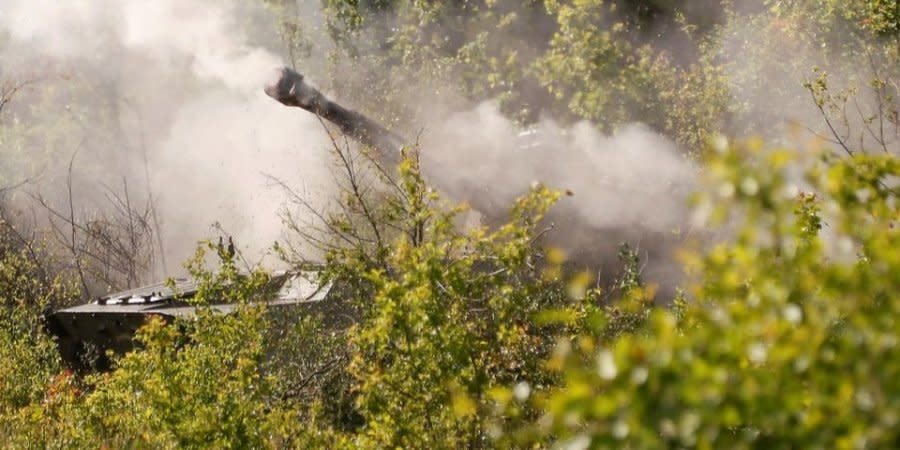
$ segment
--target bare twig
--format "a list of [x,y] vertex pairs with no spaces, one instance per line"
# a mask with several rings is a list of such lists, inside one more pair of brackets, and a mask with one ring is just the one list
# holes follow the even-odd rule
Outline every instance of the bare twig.
[[77,250],[77,233],[78,229],[76,225],[75,216],[75,212],[72,177],[74,161],[80,149],[80,145],[75,151],[69,161],[67,172],[67,185],[69,213],[68,219],[70,232],[70,245],[69,249],[71,252],[74,264],[83,290],[81,295],[85,296],[89,295],[89,289],[84,274],[79,254]]
[[853,152],[846,143],[846,137],[841,136],[835,128],[830,118],[828,113],[824,108],[823,101],[816,97],[815,89],[811,87],[808,90],[814,103],[821,114],[823,119],[832,135],[834,138],[834,142],[838,144],[849,156],[853,156]]

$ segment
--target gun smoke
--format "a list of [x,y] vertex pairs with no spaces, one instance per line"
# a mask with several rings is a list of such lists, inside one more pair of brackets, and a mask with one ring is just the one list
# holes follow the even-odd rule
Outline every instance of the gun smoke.
[[584,122],[565,128],[546,118],[524,132],[500,113],[495,103],[487,102],[470,111],[455,114],[425,137],[422,157],[423,171],[428,179],[445,190],[451,198],[464,199],[491,221],[503,216],[515,199],[537,182],[566,193],[548,214],[546,225],[550,229],[547,242],[564,250],[574,263],[602,272],[607,279],[618,272],[617,247],[626,242],[645,260],[647,278],[671,287],[682,277],[672,253],[687,231],[688,217],[688,197],[694,189],[695,171],[670,140],[640,124],[627,125],[609,137],[599,133],[592,124]]
[[[15,181],[20,173],[36,179],[25,188],[65,206],[66,162],[77,151],[74,161],[75,208],[84,216],[95,216],[108,207],[105,193],[127,182],[133,198],[151,194],[160,223],[160,240],[168,267],[147,276],[178,275],[180,263],[190,257],[198,240],[215,236],[214,223],[233,236],[246,253],[257,260],[280,235],[281,226],[277,211],[283,200],[278,190],[268,188],[263,174],[296,181],[316,202],[331,179],[327,172],[326,136],[316,118],[293,113],[268,100],[260,88],[280,58],[270,49],[249,43],[257,23],[272,23],[265,11],[241,2],[164,0],[149,2],[134,0],[52,2],[54,1],[3,1],[0,27],[8,37],[2,50],[4,78],[37,79],[10,105],[15,116],[48,128],[50,148],[21,148],[28,156],[17,160],[5,156],[1,180]],[[33,99],[49,99],[50,105],[37,105]]]
[[[336,194],[330,166],[329,140],[315,116],[274,103],[261,91],[273,68],[283,64],[272,15],[259,6],[236,1],[186,0],[89,0],[59,3],[46,0],[7,0],[0,3],[0,29],[6,36],[2,49],[4,78],[38,78],[10,107],[12,116],[52,128],[60,137],[35,150],[28,141],[12,143],[24,157],[4,159],[0,182],[14,182],[22,173],[35,179],[23,189],[38,192],[59,204],[66,201],[66,163],[74,152],[76,207],[85,215],[103,213],[105,189],[129,180],[129,188],[151,196],[160,221],[166,275],[177,274],[177,264],[191,255],[197,240],[216,235],[210,224],[219,223],[252,259],[261,259],[284,231],[277,211],[286,202],[282,191],[267,184],[268,175],[282,180],[306,194],[311,203],[326,209]],[[547,117],[526,131],[502,114],[492,101],[422,123],[421,152],[425,177],[452,200],[469,202],[487,220],[504,215],[514,199],[536,182],[569,192],[552,211],[547,223],[553,226],[549,243],[563,247],[577,262],[600,261],[600,270],[615,271],[615,249],[622,242],[629,242],[648,263],[648,277],[669,284],[680,277],[670,255],[688,224],[687,196],[694,187],[695,171],[671,140],[640,124],[627,125],[607,137],[587,122],[564,128]],[[340,102],[365,93],[343,93]],[[162,267],[149,277],[162,276]]]

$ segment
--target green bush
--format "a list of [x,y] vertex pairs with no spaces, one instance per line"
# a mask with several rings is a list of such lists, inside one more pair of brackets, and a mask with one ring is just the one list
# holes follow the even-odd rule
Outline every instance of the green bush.
[[[201,287],[194,301],[199,308],[197,317],[177,319],[173,325],[151,317],[138,334],[139,349],[113,360],[113,371],[79,377],[61,371],[53,342],[40,331],[32,331],[38,343],[15,341],[13,351],[10,372],[22,374],[3,378],[20,390],[33,386],[31,395],[4,396],[2,423],[7,444],[16,447],[53,448],[77,448],[101,446],[155,448],[259,448],[288,434],[286,415],[269,396],[275,382],[262,371],[266,345],[263,340],[268,322],[264,317],[264,308],[249,303],[263,291],[267,277],[263,272],[240,275],[231,259],[226,259],[215,273],[199,269],[205,252],[199,251],[192,270]],[[240,304],[235,313],[224,315],[203,305],[214,300]],[[23,381],[24,376],[43,377],[30,383]],[[34,367],[48,359],[55,364],[49,365]]]
[[49,275],[36,254],[41,251],[39,243],[25,241],[0,217],[0,432],[7,434],[8,421],[21,408],[43,400],[45,394],[61,369],[54,342],[45,333],[42,314],[45,309],[62,303],[77,292],[65,278]]
[[[665,308],[654,308],[645,327],[612,341],[599,340],[590,329],[577,338],[561,340],[548,366],[564,380],[559,385],[516,400],[509,389],[498,391],[497,444],[523,446],[566,443],[577,448],[887,448],[896,445],[900,393],[897,314],[900,307],[900,261],[897,257],[897,195],[890,185],[900,171],[896,158],[862,156],[818,165],[807,176],[808,187],[801,192],[786,178],[785,165],[793,153],[786,150],[763,150],[760,143],[722,147],[707,161],[715,192],[710,204],[715,215],[737,225],[735,239],[684,257],[696,276],[689,302],[681,313]],[[508,423],[521,404],[544,411],[538,420]]]
[[[262,447],[267,446],[368,447],[548,446],[565,443],[580,447],[876,447],[890,447],[898,438],[897,292],[899,280],[897,201],[892,182],[900,173],[896,159],[885,155],[822,160],[801,180],[786,176],[794,152],[750,142],[709,151],[710,196],[698,198],[699,210],[730,227],[731,239],[683,255],[694,281],[674,308],[652,306],[652,288],[626,270],[617,302],[607,306],[586,275],[565,273],[560,252],[534,248],[536,225],[556,195],[540,187],[517,202],[510,223],[496,230],[459,231],[420,178],[414,160],[405,160],[399,181],[410,200],[396,223],[415,224],[391,243],[382,265],[373,265],[359,273],[369,295],[357,299],[362,316],[344,340],[314,338],[321,328],[308,320],[299,324],[297,339],[323,349],[344,345],[349,359],[333,373],[354,405],[352,415],[331,414],[336,402],[325,389],[309,390],[302,402],[282,396],[291,365],[269,359],[265,337],[271,323],[260,308],[247,304],[231,315],[219,315],[201,306],[210,299],[247,303],[258,295],[266,277],[260,274],[241,275],[228,259],[215,273],[198,270],[200,316],[168,326],[153,320],[140,332],[141,349],[115,360],[115,370],[81,379],[60,374],[48,341],[32,328],[31,341],[3,340],[8,383],[4,384],[2,426],[10,445],[25,447]],[[356,266],[349,251],[331,261],[346,273]],[[623,248],[623,261],[636,268],[633,254]]]

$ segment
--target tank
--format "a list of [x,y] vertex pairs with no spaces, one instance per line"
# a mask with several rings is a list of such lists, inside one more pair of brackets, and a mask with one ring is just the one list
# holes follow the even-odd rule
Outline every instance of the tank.
[[[77,371],[109,369],[110,362],[107,353],[123,354],[135,348],[135,332],[152,316],[171,323],[177,319],[195,316],[198,308],[190,302],[198,290],[196,283],[188,279],[175,279],[115,293],[96,298],[84,304],[47,312],[44,317],[47,331],[55,336],[61,357],[67,366]],[[392,165],[398,163],[405,140],[362,114],[344,107],[330,100],[306,82],[303,76],[288,68],[279,70],[277,82],[264,88],[267,94],[285,105],[302,108],[338,126],[341,132],[378,152],[377,157],[384,163]],[[309,270],[272,274],[269,284],[264,291],[269,293],[264,301],[273,312],[283,308],[300,308],[311,313],[324,312],[335,326],[347,325],[347,311],[341,311],[343,303],[332,299],[333,288],[331,284],[322,285],[317,282],[317,267]],[[227,314],[235,310],[236,304],[214,303],[203,307]]]
[[[45,316],[48,330],[56,336],[63,360],[73,368],[83,368],[90,361],[100,368],[108,367],[105,352],[122,353],[134,348],[134,333],[151,315],[172,323],[176,318],[194,316],[198,309],[188,301],[197,293],[197,286],[190,280],[180,279],[170,283],[160,283],[101,297],[85,304],[56,311]],[[365,115],[334,102],[308,83],[301,74],[287,67],[278,70],[275,81],[263,88],[266,94],[283,105],[301,108],[337,126],[342,133],[374,150],[379,161],[387,168],[400,162],[403,149],[410,142]],[[602,267],[604,261],[615,257],[618,242],[637,241],[660,254],[670,249],[672,237],[635,230],[596,228],[580,222],[576,214],[569,214],[564,217],[552,217],[562,239],[579,234],[593,234],[606,237],[591,250],[583,248],[569,259],[579,267]],[[326,310],[329,317],[347,316],[340,308],[345,303],[331,299],[334,290],[332,285],[321,286],[315,282],[315,270],[300,272],[273,274],[268,291],[272,294],[264,301],[275,309],[285,307]],[[488,196],[471,195],[465,199],[487,224],[501,223],[505,216],[492,216],[490,211],[499,209],[485,202]],[[519,134],[517,145],[525,151],[544,145],[538,131],[526,129]],[[235,309],[236,305],[222,303],[208,306],[226,315]],[[621,191],[617,186],[609,185],[608,189]]]
[[[190,301],[198,291],[197,283],[188,279],[175,279],[119,292],[115,292],[76,306],[44,312],[45,329],[55,337],[62,360],[70,368],[78,372],[109,369],[110,363],[108,353],[123,354],[135,348],[135,333],[152,316],[172,324],[177,318],[189,318],[196,315],[199,308]],[[404,140],[361,114],[338,105],[304,82],[303,76],[289,69],[282,69],[278,82],[265,88],[265,92],[286,105],[301,107],[336,124],[343,133],[368,145],[380,153],[379,158],[384,161],[397,163]],[[332,285],[317,283],[318,267],[302,271],[273,273],[267,286],[263,288],[266,306],[275,311],[286,308],[299,309],[312,313],[323,312],[329,317],[340,319],[330,320],[334,326],[346,325],[347,312],[341,310],[342,302],[331,301]],[[238,305],[213,302],[202,307],[226,314],[235,310]]]
[[[151,317],[157,317],[171,324],[176,318],[192,317],[196,315],[198,307],[190,302],[198,290],[197,283],[188,279],[176,279],[102,296],[84,304],[62,309],[45,314],[45,322],[48,332],[55,336],[63,362],[71,369],[82,372],[88,370],[105,370],[109,368],[108,352],[122,355],[135,347],[134,337],[137,330]],[[273,273],[267,286],[262,289],[266,294],[263,301],[272,312],[284,308],[302,308],[311,313],[330,307],[331,284],[320,284],[317,280],[317,270]],[[202,306],[224,314],[231,313],[237,308],[237,304],[213,303]]]

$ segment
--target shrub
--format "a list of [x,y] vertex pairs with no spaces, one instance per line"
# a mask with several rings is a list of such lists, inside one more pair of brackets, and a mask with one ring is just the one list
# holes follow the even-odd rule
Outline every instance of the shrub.
[[718,197],[713,199],[715,214],[738,225],[735,239],[684,256],[697,278],[683,313],[656,307],[643,328],[610,342],[598,339],[588,330],[578,338],[562,340],[547,365],[563,379],[561,384],[516,401],[508,388],[495,394],[503,412],[494,421],[499,430],[523,404],[543,411],[541,418],[505,427],[497,444],[523,446],[562,443],[579,448],[721,448],[884,448],[897,444],[899,375],[897,314],[900,307],[897,249],[897,197],[890,181],[900,173],[897,159],[887,156],[860,156],[819,165],[808,174],[809,187],[800,193],[784,171],[792,153],[784,150],[764,151],[758,142],[721,148],[707,163]]

